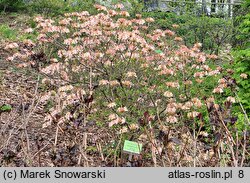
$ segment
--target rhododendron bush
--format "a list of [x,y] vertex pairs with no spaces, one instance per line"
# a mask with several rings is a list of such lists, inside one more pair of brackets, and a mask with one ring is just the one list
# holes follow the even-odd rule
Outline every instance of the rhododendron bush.
[[[40,92],[43,94],[40,100],[47,112],[42,127],[47,129],[52,125],[62,125],[66,124],[76,129],[86,125],[89,121],[93,121],[102,128],[107,128],[110,134],[114,134],[114,140],[128,139],[142,142],[145,148],[149,147],[153,164],[159,163],[161,166],[176,165],[182,161],[195,165],[196,159],[210,162],[213,157],[217,157],[220,146],[226,143],[233,148],[224,147],[224,151],[231,154],[228,159],[232,158],[235,147],[240,145],[235,143],[232,124],[236,121],[230,112],[232,106],[235,101],[234,97],[228,95],[235,84],[230,75],[231,70],[227,70],[216,64],[217,56],[206,54],[200,51],[201,44],[197,43],[191,48],[185,46],[181,38],[170,30],[159,30],[149,31],[148,26],[155,20],[151,18],[142,19],[141,15],[137,14],[135,18],[130,17],[129,13],[122,10],[122,5],[117,5],[113,11],[97,4],[95,7],[101,12],[95,15],[90,15],[87,11],[71,13],[66,13],[64,17],[55,20],[36,17],[37,26],[35,30],[38,34],[36,43],[29,40],[19,44],[13,43],[7,46],[6,49],[20,50],[8,59],[17,62],[19,67],[32,67],[42,75]],[[213,148],[207,149],[205,154],[196,149],[202,145],[197,141],[198,136],[204,138],[210,137],[210,142],[215,144]],[[122,146],[119,141],[116,146]],[[177,152],[179,156],[172,156]],[[189,151],[187,147],[192,147]]]

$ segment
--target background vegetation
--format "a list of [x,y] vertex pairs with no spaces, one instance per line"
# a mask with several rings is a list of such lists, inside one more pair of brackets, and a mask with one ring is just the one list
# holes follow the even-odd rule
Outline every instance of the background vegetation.
[[236,37],[237,43],[235,46],[234,54],[235,60],[235,67],[236,73],[235,78],[237,79],[238,87],[239,85],[239,90],[238,94],[249,116],[250,108],[249,100],[250,98],[250,84],[249,79],[245,80],[244,78],[240,77],[240,73],[245,73],[248,77],[250,73],[250,25],[250,1],[245,1],[242,8],[244,13],[240,16],[237,17],[236,20],[238,22],[238,26],[237,26],[239,34],[238,33]]

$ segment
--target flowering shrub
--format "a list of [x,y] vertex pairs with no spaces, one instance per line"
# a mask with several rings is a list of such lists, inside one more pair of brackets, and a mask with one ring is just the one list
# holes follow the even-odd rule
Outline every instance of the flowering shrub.
[[[210,131],[212,136],[219,133],[220,137],[216,137],[216,148],[222,142],[226,142],[233,146],[233,138],[230,134],[227,126],[235,121],[231,115],[222,115],[222,103],[217,103],[217,99],[226,103],[224,111],[229,111],[236,99],[226,95],[234,85],[233,79],[228,75],[231,71],[215,65],[216,55],[209,55],[200,51],[201,44],[199,42],[190,48],[184,45],[182,38],[177,36],[174,31],[157,29],[151,32],[147,29],[154,18],[142,19],[141,15],[137,14],[135,18],[131,18],[128,12],[122,10],[123,6],[118,4],[114,11],[100,5],[94,5],[100,13],[95,15],[90,15],[87,11],[71,13],[66,13],[64,17],[57,20],[47,19],[36,17],[37,25],[36,30],[39,34],[36,43],[27,40],[21,44],[12,43],[6,46],[7,50],[19,49],[19,51],[7,59],[11,61],[20,61],[18,67],[32,67],[39,71],[43,76],[41,83],[43,90],[41,101],[47,110],[43,129],[55,123],[59,125],[68,124],[76,129],[90,121],[94,121],[98,126],[107,128],[119,139],[125,138],[143,142],[145,146],[149,147],[154,165],[160,157],[164,166],[166,161],[171,166],[174,161],[176,166],[182,159],[187,165],[191,162],[195,164],[195,158],[204,159],[209,162],[213,157],[217,157],[215,149],[213,156],[203,154],[195,150],[199,145],[197,138],[201,136],[207,137]],[[192,147],[193,151],[186,151],[186,147]],[[230,120],[226,125],[224,117]],[[172,156],[175,152],[179,152],[178,156]],[[209,128],[215,125],[216,128]]]

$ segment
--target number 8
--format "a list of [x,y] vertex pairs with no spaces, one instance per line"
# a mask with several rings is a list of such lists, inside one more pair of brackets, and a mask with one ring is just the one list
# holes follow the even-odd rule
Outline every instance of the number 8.
[[239,178],[243,178],[244,176],[244,171],[243,170],[239,170],[238,178],[239,176]]

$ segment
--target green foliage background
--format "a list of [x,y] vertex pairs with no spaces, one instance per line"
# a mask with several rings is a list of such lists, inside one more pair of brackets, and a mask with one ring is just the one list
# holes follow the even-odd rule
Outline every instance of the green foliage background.
[[[235,77],[237,81],[239,88],[238,94],[242,103],[244,107],[247,111],[248,115],[250,114],[250,102],[249,104],[250,98],[250,82],[249,78],[250,74],[250,0],[246,0],[244,4],[243,9],[244,15],[238,17],[237,21],[240,22],[238,27],[239,29],[239,34],[236,38],[238,42],[237,46],[234,52],[235,62],[235,68],[236,72]],[[239,74],[244,73],[248,75],[248,78],[246,79],[241,78]]]

